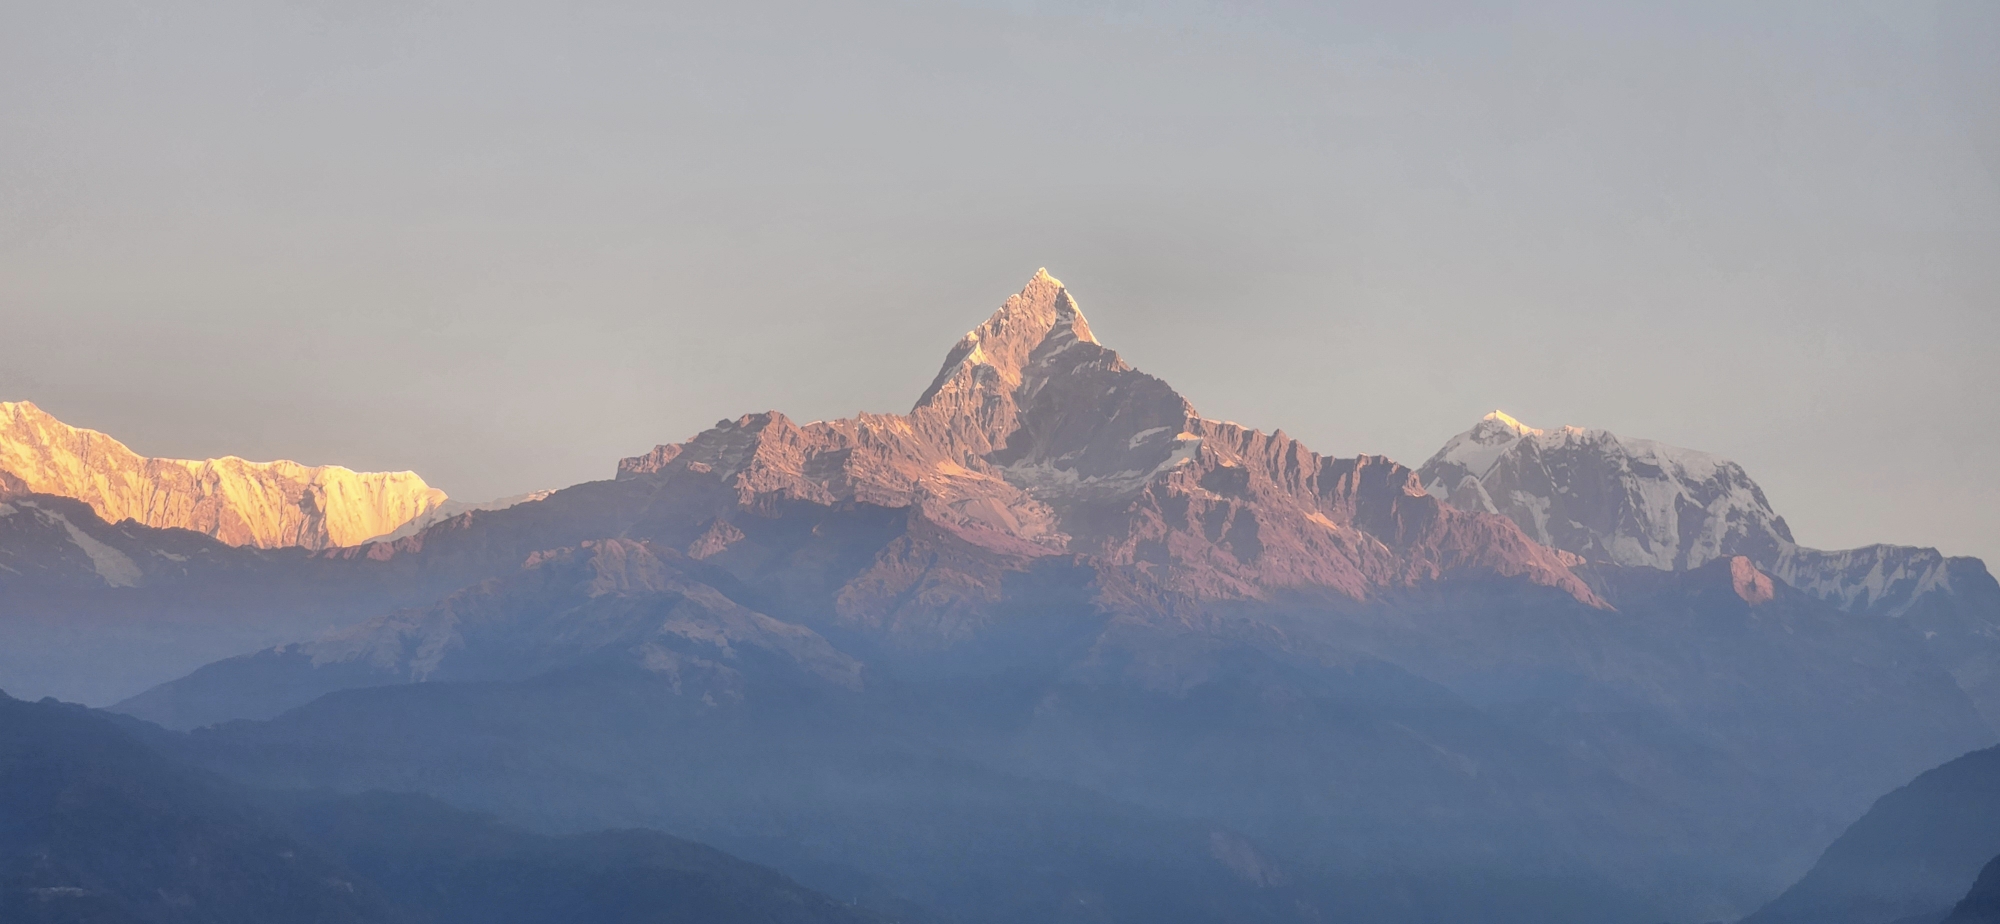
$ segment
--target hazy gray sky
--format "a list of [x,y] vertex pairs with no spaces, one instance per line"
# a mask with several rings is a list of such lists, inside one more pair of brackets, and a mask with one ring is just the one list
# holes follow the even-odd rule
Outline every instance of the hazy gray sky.
[[2000,560],[2000,3],[1956,2],[1457,3],[1412,13],[1404,3],[831,2],[596,5],[259,1],[209,4],[0,2],[0,399],[25,399],[154,455],[275,457],[417,472],[468,501],[610,476],[616,459],[748,411],[776,408],[803,419],[908,409],[954,340],[1045,265],[1074,290],[1102,340],[1180,388],[1205,414],[1288,431],[1324,452],[1381,452],[1413,465],[1495,406],[1538,426],[1589,425],[1718,452],[1744,462],[1807,544],[1918,543]]

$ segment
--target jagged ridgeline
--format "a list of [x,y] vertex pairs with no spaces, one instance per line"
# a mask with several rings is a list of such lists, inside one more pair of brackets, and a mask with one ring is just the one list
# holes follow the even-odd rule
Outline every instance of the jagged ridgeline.
[[1926,641],[1929,656],[1947,666],[1990,723],[2000,726],[2000,586],[1977,558],[1945,556],[1934,548],[1882,545],[1830,552],[1801,545],[1741,465],[1715,455],[1586,428],[1534,429],[1497,410],[1449,441],[1418,472],[1428,491],[1456,506],[1506,515],[1540,544],[1572,552],[1589,561],[1670,570],[1688,570],[1720,558],[1742,556],[1790,585],[1852,613],[1901,622]]
[[[1544,432],[1495,416],[1417,471],[1382,457],[1326,458],[1288,436],[1215,419],[1099,341],[1069,289],[1043,271],[959,341],[908,412],[800,423],[772,411],[735,416],[532,503],[452,514],[393,539],[324,550],[234,548],[197,534],[105,522],[78,500],[18,495],[0,522],[1,582],[19,602],[0,659],[6,684],[91,681],[91,700],[178,730],[162,746],[224,775],[276,787],[413,790],[542,830],[648,826],[717,845],[833,894],[876,895],[954,920],[1652,922],[1738,918],[1780,894],[1879,795],[1996,737],[1982,665],[1994,662],[2000,606],[1982,564],[1919,550],[1814,551],[1798,545],[1747,474],[1724,460],[1590,431]],[[120,587],[94,569],[106,549],[131,564]]]
[[142,457],[106,434],[69,426],[28,402],[0,402],[0,495],[46,494],[79,499],[107,523],[131,520],[148,527],[185,529],[208,535],[230,545],[261,548],[354,546],[389,533],[444,506],[447,497],[413,472],[363,473],[336,466],[305,466],[291,461],[251,462],[233,456],[199,461]]

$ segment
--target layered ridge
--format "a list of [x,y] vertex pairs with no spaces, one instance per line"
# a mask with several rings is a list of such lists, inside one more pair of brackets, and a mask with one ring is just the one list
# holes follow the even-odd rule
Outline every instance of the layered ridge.
[[1497,410],[1449,442],[1418,470],[1426,491],[1461,508],[1504,514],[1540,543],[1573,552],[1593,561],[1676,570],[1692,569],[1714,559],[1743,555],[1765,564],[1775,561],[1781,548],[1793,545],[1791,530],[1740,465],[1714,455],[1587,428],[1535,429]]
[[1690,570],[1721,558],[1743,558],[1781,581],[1849,612],[1897,620],[1927,642],[1933,656],[1948,667],[1990,722],[2000,728],[2000,586],[1978,558],[1947,556],[1932,548],[1880,544],[1833,552],[1802,546],[1742,465],[1712,454],[1586,428],[1536,429],[1498,410],[1447,442],[1418,472],[1427,492],[1459,508],[1503,514],[1537,542],[1573,553],[1589,561],[1666,570]]
[[[1574,558],[1534,543],[1505,517],[1447,506],[1425,493],[1414,472],[1382,457],[1336,459],[1316,454],[1288,436],[1203,417],[1167,383],[1134,368],[1096,339],[1071,293],[1044,271],[951,349],[937,377],[907,415],[871,415],[799,425],[773,411],[724,422],[684,443],[666,445],[619,463],[620,479],[697,476],[721,480],[746,512],[784,501],[908,508],[954,537],[1024,560],[1051,555],[1079,556],[1098,569],[1105,604],[1262,598],[1279,591],[1326,590],[1354,598],[1455,575],[1480,574],[1522,577],[1594,603],[1594,594],[1567,569]],[[719,530],[714,542],[727,546],[729,530]]]
[[321,548],[356,545],[393,531],[443,505],[447,497],[411,472],[363,473],[336,466],[306,466],[291,461],[253,462],[234,457],[196,461],[143,457],[103,433],[69,426],[28,402],[0,403],[0,496],[36,493],[75,498],[89,505],[105,521],[115,523],[129,519],[148,526],[194,530],[235,546]]

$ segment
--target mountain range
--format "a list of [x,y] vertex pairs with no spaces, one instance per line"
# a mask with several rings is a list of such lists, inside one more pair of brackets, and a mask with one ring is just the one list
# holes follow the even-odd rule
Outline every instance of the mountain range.
[[[290,461],[252,462],[234,457],[197,461],[141,457],[110,436],[65,424],[28,402],[0,402],[0,495],[51,494],[83,500],[106,523],[130,520],[151,527],[193,530],[234,546],[319,548],[356,545],[395,530],[446,504],[446,496],[412,472],[360,473],[336,466],[305,466]],[[133,580],[115,567],[103,574],[108,581]]]
[[328,924],[487,924],[585,920],[601,922],[750,921],[797,924],[889,924],[893,919],[805,889],[773,871],[655,832],[633,830],[552,837],[527,833],[419,796],[376,793],[351,796],[256,791],[201,773],[163,756],[144,739],[159,736],[110,716],[55,702],[25,703],[0,694],[0,918],[12,922],[264,924],[275,921],[310,921]]
[[1989,914],[1993,910],[1994,878],[1981,874],[1984,867],[2000,865],[2000,748],[1988,748],[1945,763],[1886,795],[1835,840],[1805,877],[1746,920],[1744,924],[1881,924],[1906,921],[1936,924],[1967,896],[1969,887],[1981,886]]
[[774,412],[747,414],[616,464],[615,475],[500,509],[464,510],[390,539],[343,547],[262,549],[100,516],[81,499],[17,491],[0,512],[0,588],[7,592],[0,684],[78,696],[173,729],[159,746],[178,759],[262,788],[418,792],[550,833],[642,825],[705,841],[824,890],[965,921],[1315,920],[1600,921],[1710,920],[1747,913],[1786,889],[1881,794],[1995,739],[2000,590],[1980,562],[1894,546],[1830,553],[1800,547],[1747,473],[1725,459],[1591,430],[1540,431],[1492,414],[1415,471],[1382,457],[1325,458],[1288,437],[1201,416],[1185,397],[1100,344],[1068,289],[1043,272],[955,345],[908,413],[800,423]]
[[1742,556],[1784,582],[1853,613],[1877,616],[1903,623],[1926,640],[1934,657],[1947,666],[1990,722],[2000,728],[2000,586],[1978,558],[1946,556],[1931,548],[1883,545],[1827,552],[1798,544],[1761,489],[1738,464],[1713,455],[1586,428],[1534,429],[1497,410],[1445,444],[1418,472],[1429,493],[1463,508],[1503,514],[1538,542],[1597,562],[1680,571],[1723,557]]

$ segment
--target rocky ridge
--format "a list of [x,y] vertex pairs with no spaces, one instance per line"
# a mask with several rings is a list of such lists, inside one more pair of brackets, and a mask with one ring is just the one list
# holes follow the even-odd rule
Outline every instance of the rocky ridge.
[[1710,454],[1588,428],[1535,429],[1497,410],[1446,443],[1417,473],[1428,492],[1456,507],[1504,515],[1536,541],[1597,562],[1685,571],[1720,558],[1743,557],[1779,580],[1850,612],[1896,619],[1928,641],[1935,657],[1946,664],[1996,728],[2000,728],[2000,585],[1977,558],[1945,556],[1936,549],[1882,544],[1833,552],[1799,545],[1762,490],[1739,464]]
[[[1447,506],[1425,493],[1414,472],[1383,457],[1335,459],[1316,454],[1281,432],[1267,433],[1204,417],[1166,383],[1134,368],[1096,339],[1075,300],[1061,283],[1043,271],[951,350],[937,376],[909,413],[797,424],[775,412],[750,415],[619,463],[619,479],[697,477],[722,483],[737,499],[738,513],[720,518],[689,552],[698,559],[719,555],[745,532],[732,519],[785,501],[908,508],[927,526],[1020,564],[1047,556],[1080,556],[1097,568],[1103,603],[1111,607],[1156,608],[1166,601],[1258,600],[1278,591],[1328,591],[1353,599],[1458,574],[1517,576],[1594,602],[1594,593],[1568,570],[1575,557],[1536,544],[1504,517]],[[870,609],[859,598],[897,598],[919,588],[923,568],[848,585],[849,609]],[[960,591],[991,596],[976,578]]]
[[503,510],[521,504],[537,502],[553,494],[554,490],[542,490],[479,502],[466,502],[450,499],[445,500],[442,504],[400,526],[391,532],[371,538],[369,542],[389,542],[415,535],[436,524],[469,513]]
[[[1655,910],[1633,920],[1734,918],[1790,880],[1828,832],[1891,784],[1993,738],[1964,690],[1897,621],[1856,616],[1786,584],[1749,555],[1717,555],[1689,571],[1595,563],[1537,542],[1508,516],[1441,503],[1410,470],[1381,458],[1325,459],[1288,438],[1201,417],[1180,394],[1103,347],[1062,285],[1043,273],[959,342],[908,413],[800,423],[775,413],[749,414],[621,463],[618,475],[504,509],[465,511],[401,539],[320,551],[213,548],[216,563],[175,578],[159,556],[73,501],[33,499],[153,572],[135,589],[83,570],[55,610],[64,626],[106,602],[130,601],[122,638],[178,592],[207,620],[224,611],[267,626],[293,587],[330,610],[296,616],[355,628],[214,663],[118,707],[201,733],[202,760],[290,785],[428,789],[550,825],[657,824],[731,844],[789,842],[770,862],[859,863],[919,904],[971,866],[960,846],[991,843],[993,895],[1017,893],[1030,870],[1085,868],[1096,859],[1051,864],[1043,812],[1083,817],[1042,790],[994,802],[1012,778],[1053,781],[1132,806],[1227,824],[1269,861],[1226,867],[1283,910],[1305,897],[1354,919],[1608,920],[1602,899],[1574,918],[1520,909],[1473,888],[1466,903],[1366,877],[1401,869],[1487,869],[1493,856],[1529,877],[1569,870]],[[1079,892],[1050,883],[1028,891],[1057,904],[1008,917],[963,891],[953,908],[976,920],[1047,920]],[[1098,843],[1087,856],[1165,871],[1145,849]],[[1360,908],[1386,896],[1421,896],[1426,912]],[[37,515],[13,520],[61,544],[62,525]],[[209,595],[244,579],[257,582],[225,611]],[[1173,875],[1153,874],[1120,902],[1142,901]],[[52,577],[90,568],[85,552],[66,553]],[[1197,869],[1214,867],[1211,832],[1200,831]],[[76,651],[53,635],[37,651]]]
[[1449,441],[1418,470],[1426,491],[1461,508],[1503,514],[1537,541],[1597,561],[1682,571],[1718,558],[1743,555],[1760,562],[1775,562],[1781,549],[1794,545],[1790,529],[1740,465],[1713,455],[1586,428],[1535,429],[1497,410]]
[[67,425],[28,402],[0,402],[0,497],[33,493],[70,497],[83,501],[108,523],[130,519],[147,526],[194,530],[235,546],[321,548],[356,545],[391,532],[443,505],[447,497],[411,472],[363,473],[336,466],[307,466],[288,461],[258,463],[232,457],[196,461],[142,457],[106,434]]
[[[856,690],[861,686],[862,666],[811,630],[743,607],[685,573],[686,559],[673,551],[637,541],[612,539],[534,554],[513,574],[484,581],[428,606],[392,612],[304,643],[286,645],[212,664],[182,682],[198,700],[143,695],[123,704],[126,712],[176,727],[201,725],[219,716],[267,718],[333,690],[416,682],[512,680],[589,665],[626,665],[665,679],[678,694],[713,704],[742,698],[745,670],[774,669],[829,690]],[[283,685],[229,690],[230,704],[199,703],[211,678],[284,677]]]

